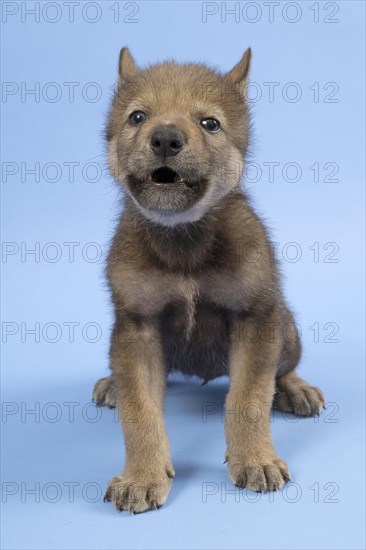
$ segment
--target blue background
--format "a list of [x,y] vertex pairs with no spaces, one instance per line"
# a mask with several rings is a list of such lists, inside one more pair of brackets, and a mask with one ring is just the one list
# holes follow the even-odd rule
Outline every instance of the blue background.
[[[88,8],[82,17],[83,1],[75,9],[74,23],[62,1],[38,18],[21,13],[21,3],[2,1],[2,9],[19,11],[2,19],[2,78],[6,83],[2,103],[2,272],[2,396],[3,400],[2,423],[2,548],[101,548],[168,548],[349,549],[364,548],[364,319],[363,314],[364,238],[364,2],[358,1],[330,3],[298,2],[295,7],[276,6],[273,23],[269,21],[268,7],[258,2],[246,12],[224,18],[219,3],[209,5],[218,12],[202,20],[202,2],[141,2],[119,5],[119,20],[115,21],[117,2],[102,1]],[[228,71],[250,44],[253,50],[252,80],[263,95],[253,105],[255,136],[247,185],[259,213],[264,214],[276,242],[285,278],[286,294],[296,313],[305,349],[299,373],[323,389],[329,406],[318,420],[273,414],[273,436],[278,453],[289,464],[293,482],[286,490],[267,496],[233,489],[223,463],[225,447],[221,410],[228,384],[224,378],[201,388],[197,382],[173,378],[167,391],[166,414],[176,478],[166,505],[158,511],[131,517],[102,502],[102,494],[110,478],[120,472],[124,457],[121,430],[112,410],[97,411],[90,402],[94,382],[108,372],[107,351],[112,315],[103,275],[105,256],[119,210],[119,193],[105,169],[103,127],[115,79],[118,53],[127,44],[140,65],[169,58],[207,62]],[[281,172],[289,161],[301,167],[301,179],[290,182],[294,172]],[[302,94],[297,102],[286,101],[286,89],[291,99],[294,88],[285,87],[291,81]],[[39,82],[39,97],[20,93]],[[76,82],[74,102],[69,100],[67,82]],[[40,178],[23,171],[39,162]],[[274,101],[269,100],[267,82],[276,82]],[[274,181],[270,181],[268,162],[277,162]],[[66,163],[75,162],[75,179],[69,177]],[[76,243],[74,259],[70,261],[68,242]],[[333,168],[325,163],[336,163],[339,171],[329,180]],[[314,163],[319,163],[319,182],[314,179]],[[314,83],[319,83],[319,101],[314,98]],[[23,252],[39,246],[39,256]],[[72,339],[65,323],[75,323]],[[296,11],[302,9],[299,21],[291,23]],[[319,22],[314,21],[314,10],[319,8]],[[71,499],[69,489],[74,482],[74,495]],[[25,333],[33,326],[38,334]],[[102,96],[92,101],[95,90]]]

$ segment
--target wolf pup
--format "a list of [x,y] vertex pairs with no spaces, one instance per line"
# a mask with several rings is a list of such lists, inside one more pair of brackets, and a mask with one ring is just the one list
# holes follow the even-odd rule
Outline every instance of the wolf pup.
[[110,480],[104,501],[112,501],[118,510],[137,512],[159,507],[166,501],[174,475],[164,420],[163,405],[167,374],[173,370],[200,377],[206,382],[222,375],[230,375],[230,387],[226,400],[225,432],[227,444],[226,459],[230,477],[236,486],[257,491],[276,491],[290,479],[286,463],[278,457],[271,440],[269,412],[271,406],[303,416],[318,414],[325,403],[321,391],[301,379],[294,370],[300,358],[300,343],[293,317],[284,300],[278,271],[266,230],[252,209],[240,184],[249,138],[249,116],[246,95],[251,58],[250,48],[229,73],[222,74],[203,65],[166,62],[143,69],[137,67],[128,49],[123,47],[119,60],[119,83],[110,111],[107,132],[110,171],[126,192],[124,208],[110,251],[107,270],[115,312],[115,322],[110,349],[111,375],[98,381],[94,389],[94,399],[98,405],[117,406],[124,431],[126,458],[124,472]]

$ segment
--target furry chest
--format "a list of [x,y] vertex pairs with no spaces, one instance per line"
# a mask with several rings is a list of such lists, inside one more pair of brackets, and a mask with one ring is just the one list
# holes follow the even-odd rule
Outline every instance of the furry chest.
[[177,302],[166,307],[160,318],[161,328],[167,368],[171,370],[178,370],[186,374],[199,376],[205,380],[209,380],[228,373],[227,368],[227,360],[231,321],[231,313],[222,308],[218,308],[206,303],[198,302],[194,305],[193,312],[185,302]]

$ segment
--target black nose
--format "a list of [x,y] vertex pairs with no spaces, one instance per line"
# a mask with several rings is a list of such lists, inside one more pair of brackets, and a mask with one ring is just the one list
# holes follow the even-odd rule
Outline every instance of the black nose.
[[154,130],[151,136],[151,147],[154,152],[157,156],[166,157],[174,156],[178,154],[183,147],[184,143],[184,138],[183,134],[176,129],[171,127],[159,127]]

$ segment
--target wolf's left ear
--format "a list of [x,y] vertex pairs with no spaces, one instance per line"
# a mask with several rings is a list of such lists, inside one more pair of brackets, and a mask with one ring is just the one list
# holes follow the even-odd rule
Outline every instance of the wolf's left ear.
[[248,48],[243,55],[240,61],[227,73],[226,72],[225,78],[232,84],[239,87],[241,93],[245,92],[248,84],[248,80],[250,69],[251,64],[252,54],[251,48]]
[[118,69],[119,75],[119,79],[122,80],[131,78],[138,72],[138,68],[128,48],[127,47],[123,47],[120,52],[119,59]]

